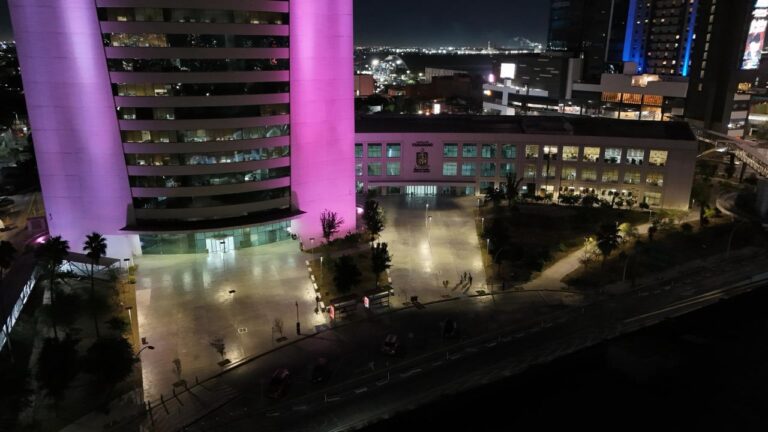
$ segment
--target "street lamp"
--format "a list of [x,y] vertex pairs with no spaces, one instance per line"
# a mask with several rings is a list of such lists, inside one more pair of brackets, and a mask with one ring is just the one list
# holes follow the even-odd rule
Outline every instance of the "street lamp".
[[482,217],[481,218],[481,231],[484,231],[484,219],[486,218]]
[[486,239],[487,253],[490,253],[490,238],[488,238]]
[[301,330],[299,318],[299,312],[298,301],[295,302],[297,318],[296,325],[296,331],[297,335],[301,335]]
[[138,360],[141,353],[143,351],[146,349],[153,350],[155,349],[155,347],[151,345],[147,345],[139,350],[135,355],[134,353],[134,359],[136,359]]

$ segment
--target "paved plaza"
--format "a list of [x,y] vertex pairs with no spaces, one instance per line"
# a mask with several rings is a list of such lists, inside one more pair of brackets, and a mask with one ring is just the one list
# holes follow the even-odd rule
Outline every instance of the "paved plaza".
[[[182,378],[192,383],[196,376],[201,380],[221,371],[221,356],[210,343],[218,339],[224,342],[226,360],[233,362],[268,351],[277,345],[272,327],[276,318],[283,321],[283,334],[291,340],[295,339],[296,301],[303,334],[314,334],[316,325],[327,324],[327,315],[315,312],[315,294],[309,281],[305,261],[310,256],[299,251],[298,241],[285,241],[280,243],[215,255],[149,255],[137,258],[137,316],[141,334],[155,349],[142,352],[142,360],[145,398],[155,400],[162,394],[169,395],[178,378],[173,361],[179,358]],[[484,288],[484,276],[474,224],[473,198],[445,199],[397,196],[381,198],[381,203],[387,213],[387,227],[381,239],[389,243],[393,259],[391,274],[396,297],[391,304],[398,308],[411,296],[418,295],[421,302],[440,300],[447,295],[456,296]],[[472,272],[474,283],[470,290],[455,288],[463,271]],[[440,281],[450,280],[449,289],[445,289]]]

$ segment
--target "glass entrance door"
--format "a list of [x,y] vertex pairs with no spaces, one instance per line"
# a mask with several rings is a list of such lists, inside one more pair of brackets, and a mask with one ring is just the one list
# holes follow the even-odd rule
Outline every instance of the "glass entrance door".
[[209,254],[220,253],[224,253],[229,252],[234,250],[234,236],[226,236],[228,237],[208,238],[206,240],[206,246]]
[[406,195],[411,196],[418,196],[423,197],[430,196],[428,197],[437,196],[437,186],[427,185],[412,185],[410,186],[406,186]]

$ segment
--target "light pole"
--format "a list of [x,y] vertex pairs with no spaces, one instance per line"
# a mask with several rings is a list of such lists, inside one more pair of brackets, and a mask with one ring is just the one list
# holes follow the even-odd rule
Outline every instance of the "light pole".
[[486,218],[482,217],[481,218],[481,232],[484,232],[484,219]]
[[147,345],[139,350],[138,352],[134,354],[134,359],[136,359],[138,360],[140,355],[145,349],[154,350],[155,348],[155,347],[151,345]]
[[298,301],[295,302],[297,319],[296,324],[296,331],[297,335],[301,335],[301,331],[299,317],[299,310]]
[[490,238],[488,238],[486,239],[487,253],[490,253]]
[[321,271],[321,283],[324,283],[324,264],[323,266],[324,257],[322,256],[320,257]]
[[428,212],[429,210],[429,205],[427,202],[426,205],[425,216],[425,220],[426,222],[429,218]]

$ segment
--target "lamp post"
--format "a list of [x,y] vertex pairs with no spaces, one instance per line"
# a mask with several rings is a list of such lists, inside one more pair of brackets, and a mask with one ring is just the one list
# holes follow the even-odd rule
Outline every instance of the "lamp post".
[[490,238],[488,238],[486,239],[487,253],[490,253]]
[[481,218],[481,232],[484,232],[484,219],[486,218],[482,217]]
[[139,359],[140,355],[145,349],[154,350],[155,348],[155,347],[151,345],[147,345],[139,350],[138,352],[134,354],[134,359]]
[[321,271],[321,283],[325,282],[324,281],[324,264],[323,266],[324,257],[322,256],[320,257]]
[[428,220],[429,216],[428,213],[429,209],[429,205],[427,202],[426,204],[425,217],[425,221]]
[[295,302],[297,319],[296,324],[296,331],[297,335],[301,335],[301,330],[299,318],[299,310],[298,301]]

